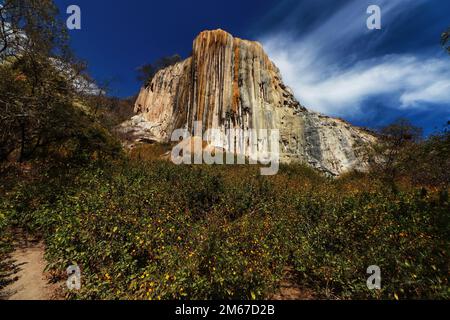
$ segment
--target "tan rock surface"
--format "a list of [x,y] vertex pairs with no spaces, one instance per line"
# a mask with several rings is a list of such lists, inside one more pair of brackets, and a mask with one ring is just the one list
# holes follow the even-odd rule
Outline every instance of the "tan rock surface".
[[[365,147],[375,140],[374,136],[341,120],[332,118],[307,110],[295,98],[291,90],[284,85],[279,70],[270,60],[259,43],[236,38],[222,30],[202,32],[193,42],[193,55],[184,61],[160,71],[153,79],[149,86],[142,88],[135,106],[136,117],[122,125],[121,131],[134,133],[137,138],[165,142],[169,141],[173,130],[179,128],[187,128],[193,132],[195,121],[201,121],[205,132],[209,128],[219,129],[224,132],[229,128],[238,128],[244,131],[251,129],[280,129],[280,149],[282,162],[301,161],[332,175],[338,175],[352,169],[361,169],[365,168],[364,151]],[[225,146],[211,137],[208,143],[220,148]]]

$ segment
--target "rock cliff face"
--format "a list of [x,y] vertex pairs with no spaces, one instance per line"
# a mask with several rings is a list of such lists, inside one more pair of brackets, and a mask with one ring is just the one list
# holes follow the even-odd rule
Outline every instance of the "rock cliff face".
[[[194,41],[192,57],[159,72],[147,87],[142,88],[135,106],[136,116],[122,125],[121,130],[133,135],[138,139],[168,142],[174,129],[185,128],[192,130],[195,122],[202,121],[203,130],[211,128],[225,130],[229,128],[239,128],[243,130],[258,129],[280,129],[280,160],[285,163],[298,161],[306,163],[332,175],[337,175],[352,169],[363,169],[365,165],[363,154],[365,147],[375,140],[374,136],[341,120],[332,118],[307,110],[295,99],[291,90],[283,84],[279,70],[270,60],[259,43],[236,38],[222,30],[202,32]],[[208,141],[209,143],[217,146],[217,141]]]

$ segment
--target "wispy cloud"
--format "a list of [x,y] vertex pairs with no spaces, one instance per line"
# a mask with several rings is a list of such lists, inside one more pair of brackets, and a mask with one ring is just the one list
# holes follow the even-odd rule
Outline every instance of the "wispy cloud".
[[[382,96],[394,107],[401,109],[414,108],[422,108],[427,104],[438,104],[450,106],[450,62],[448,57],[434,57],[424,52],[413,52],[405,54],[392,54],[374,55],[376,48],[383,45],[384,31],[378,32],[375,37],[366,27],[366,1],[353,0],[338,9],[306,33],[299,36],[294,34],[288,24],[275,33],[262,36],[260,40],[271,58],[281,70],[284,80],[294,91],[298,99],[305,105],[314,110],[333,115],[344,116],[364,111],[364,106],[370,98]],[[424,1],[397,0],[399,1],[376,1],[382,8],[383,25],[387,28],[394,24],[400,13],[405,18],[407,11],[419,5]],[[365,37],[371,41],[365,42]]]

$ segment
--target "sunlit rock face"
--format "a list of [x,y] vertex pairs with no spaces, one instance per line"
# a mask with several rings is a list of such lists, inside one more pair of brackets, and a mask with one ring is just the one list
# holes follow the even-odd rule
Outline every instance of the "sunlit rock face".
[[[366,147],[375,141],[374,135],[341,120],[332,118],[307,110],[295,98],[291,90],[284,85],[279,70],[270,60],[259,43],[236,38],[222,30],[202,32],[194,41],[192,57],[159,72],[147,87],[142,88],[135,106],[136,117],[122,125],[121,131],[132,133],[139,139],[168,142],[174,129],[183,128],[194,131],[194,123],[201,121],[204,131],[213,128],[224,132],[230,128],[240,129],[244,132],[251,129],[280,129],[280,142],[281,162],[287,163],[300,161],[332,175],[338,175],[353,169],[365,169],[364,155]],[[208,143],[216,147],[228,148],[213,137],[208,137]]]

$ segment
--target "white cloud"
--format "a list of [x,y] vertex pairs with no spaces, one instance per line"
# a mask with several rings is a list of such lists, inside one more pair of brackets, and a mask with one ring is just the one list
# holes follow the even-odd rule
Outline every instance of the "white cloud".
[[[364,103],[369,98],[383,95],[390,96],[392,107],[403,108],[417,108],[426,103],[450,104],[450,62],[448,57],[438,58],[424,58],[424,55],[405,54],[401,55],[385,55],[361,61],[351,47],[354,43],[369,32],[365,26],[366,15],[359,1],[354,0],[333,15],[312,31],[301,37],[290,36],[288,32],[267,35],[260,40],[271,58],[280,69],[285,82],[293,89],[298,99],[309,108],[328,114],[343,116],[364,111]],[[421,2],[402,1],[380,1],[383,11],[384,23],[387,24],[394,19],[397,13]],[[363,48],[367,50],[383,41],[381,36],[373,43],[369,43]],[[351,64],[344,65],[340,64],[343,56],[346,61],[357,61]]]

